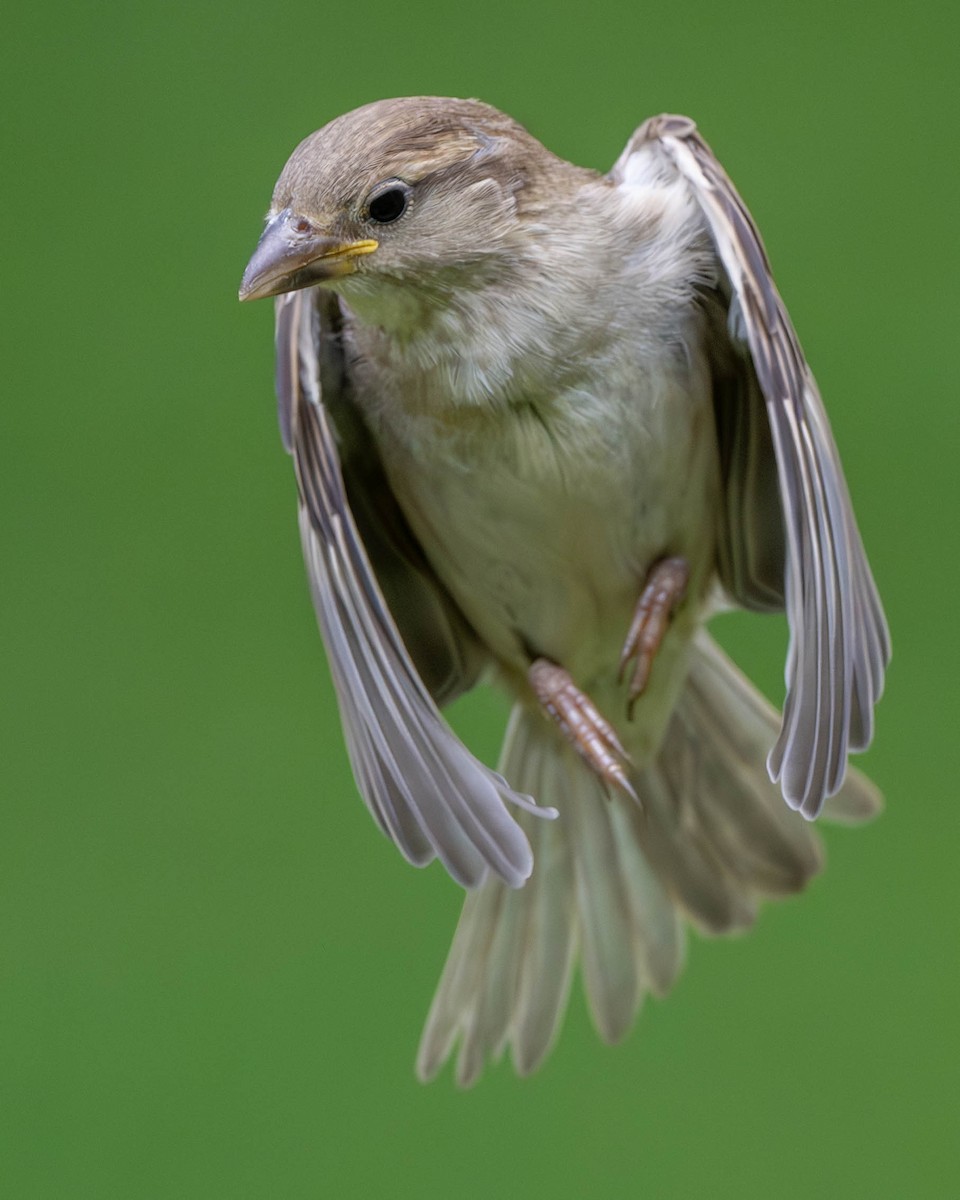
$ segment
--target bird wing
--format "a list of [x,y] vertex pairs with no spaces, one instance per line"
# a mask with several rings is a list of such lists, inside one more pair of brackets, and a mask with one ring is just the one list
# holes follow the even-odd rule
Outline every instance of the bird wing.
[[812,819],[843,781],[848,751],[865,749],[873,736],[873,707],[879,699],[890,651],[887,626],[865,553],[822,400],[774,281],[760,235],[739,194],[691,120],[665,114],[646,121],[632,137],[611,175],[618,184],[637,178],[684,181],[699,208],[715,250],[726,314],[725,336],[739,363],[739,386],[726,388],[717,405],[719,439],[725,468],[727,530],[721,535],[720,568],[736,597],[754,608],[775,606],[782,585],[790,631],[786,673],[787,691],[780,733],[767,764],[789,805]]
[[[282,440],[293,456],[298,484],[300,532],[312,597],[329,659],[347,745],[358,788],[377,822],[410,862],[421,866],[438,856],[456,881],[466,887],[477,887],[491,870],[512,886],[521,886],[533,868],[528,840],[507,809],[507,802],[548,817],[556,814],[512,790],[501,777],[475,759],[444,721],[413,660],[382,589],[350,503],[331,422],[332,409],[345,406],[344,368],[328,299],[313,289],[280,295],[276,302],[277,387]],[[422,658],[438,647],[448,656],[465,655],[459,682],[473,682],[470,642],[459,643],[460,622],[423,564],[405,564],[386,522],[379,530],[369,505],[363,514],[392,595],[403,596],[405,584],[414,602],[402,605],[409,633],[425,624],[416,602],[421,599],[437,622],[453,622],[445,631],[429,630]],[[452,660],[435,674],[449,680]]]

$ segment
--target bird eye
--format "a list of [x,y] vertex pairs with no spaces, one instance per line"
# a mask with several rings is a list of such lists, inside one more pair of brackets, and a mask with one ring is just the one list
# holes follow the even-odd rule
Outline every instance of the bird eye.
[[406,210],[408,202],[408,190],[400,185],[390,187],[371,198],[368,203],[367,210],[370,218],[377,223],[382,224],[390,223],[398,219]]

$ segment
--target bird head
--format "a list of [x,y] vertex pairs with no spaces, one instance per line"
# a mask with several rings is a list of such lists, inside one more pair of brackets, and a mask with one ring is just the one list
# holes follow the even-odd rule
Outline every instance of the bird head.
[[304,140],[292,154],[277,183],[264,232],[242,278],[240,300],[256,299],[317,285],[330,285],[347,296],[391,281],[437,288],[483,263],[509,259],[521,242],[521,230],[530,228],[530,204],[547,187],[543,178],[560,162],[511,118],[478,101],[418,97],[375,102],[338,118]]

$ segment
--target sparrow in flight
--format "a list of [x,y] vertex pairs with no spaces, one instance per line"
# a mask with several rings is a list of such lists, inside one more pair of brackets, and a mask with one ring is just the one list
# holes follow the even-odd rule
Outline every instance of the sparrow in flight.
[[[421,1043],[417,1072],[430,1079],[458,1044],[457,1079],[466,1086],[509,1044],[517,1071],[530,1073],[552,1047],[578,958],[593,1019],[606,1041],[626,1033],[646,993],[666,994],[682,967],[686,923],[714,935],[750,926],[760,899],[799,891],[822,863],[813,817],[859,822],[879,810],[879,795],[846,761],[869,745],[889,651],[888,634],[822,401],[774,282],[758,230],[738,193],[690,119],[665,114],[643,123],[606,176],[560,160],[505,114],[476,101],[422,97],[379,101],[336,119],[301,143],[283,169],[239,298],[275,297],[280,432],[296,471],[303,552],[357,785],[378,826],[416,866],[438,858],[468,895]],[[788,614],[786,697],[782,718],[726,657],[704,628],[711,615],[725,606]],[[483,679],[496,680],[515,700],[497,772],[479,762],[444,722],[439,709]]]

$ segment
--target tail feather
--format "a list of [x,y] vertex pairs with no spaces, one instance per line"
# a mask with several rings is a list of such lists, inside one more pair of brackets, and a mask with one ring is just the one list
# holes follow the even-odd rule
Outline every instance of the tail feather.
[[583,769],[564,748],[564,757],[569,760],[569,781],[577,786],[578,796],[568,784],[571,795],[565,807],[570,827],[567,835],[573,844],[582,975],[587,998],[595,1026],[606,1042],[619,1041],[628,1029],[640,999],[639,982],[629,899],[607,802],[601,789],[591,783],[591,795],[584,786]]
[[[575,871],[569,836],[552,821],[537,821],[536,852],[542,866],[527,898],[527,933],[518,974],[515,1007],[500,1028],[500,1047],[510,1037],[516,1072],[526,1076],[536,1068],[554,1042],[568,997],[576,953],[577,935]],[[552,747],[534,736],[533,765],[540,779],[529,779],[531,787],[541,783],[566,801],[563,765],[552,753]],[[527,887],[516,893],[521,902]]]
[[[457,1083],[469,1087],[481,1073],[485,1053],[498,1058],[510,1041],[516,1070],[524,1076],[534,1070],[551,1047],[565,1008],[573,966],[577,928],[571,844],[565,832],[557,832],[556,825],[521,814],[521,820],[538,864],[536,874],[522,889],[509,889],[493,877],[467,898],[423,1035],[417,1061],[417,1076],[426,1081],[433,1077],[449,1055],[458,1033],[461,1039],[456,1070]],[[544,740],[540,726],[518,707],[512,716],[500,770],[523,789],[554,790],[558,783],[553,744]],[[486,940],[478,936],[478,929],[488,925]]]
[[[468,893],[438,989],[432,1004],[417,1060],[417,1075],[425,1082],[433,1077],[452,1052],[457,1033],[472,1019],[477,997],[482,992],[490,946],[504,926],[501,912],[505,901],[512,893],[509,888],[495,886],[489,878],[484,885]],[[458,1080],[466,1087],[477,1077],[467,1069],[465,1048],[461,1047]]]
[[727,872],[699,822],[697,811],[682,791],[682,772],[662,769],[659,761],[643,771],[636,784],[641,807],[628,813],[641,849],[672,899],[691,922],[704,932],[715,935],[749,927],[755,917],[755,904],[749,889],[745,889]]
[[500,1048],[510,1036],[514,1066],[520,1075],[528,1075],[538,1066],[553,1044],[568,997],[576,951],[577,925],[574,903],[574,870],[569,839],[552,827],[556,824],[540,821],[538,831],[539,853],[543,868],[536,881],[532,880],[528,906],[527,935],[525,940],[514,1009],[500,1028]]
[[706,755],[709,763],[709,789],[692,789],[685,792],[685,801],[694,807],[697,821],[727,872],[737,881],[772,896],[794,893],[823,866],[819,840],[810,828],[787,807],[768,778],[749,768],[726,739],[724,726],[713,718],[710,707],[702,703],[692,680],[690,706],[695,722],[684,712],[665,743],[664,754],[668,763],[685,752]]
[[678,911],[642,851],[632,825],[633,816],[627,803],[610,804],[610,815],[629,901],[634,933],[637,940],[637,961],[642,966],[641,985],[660,998],[668,993],[682,968],[685,954],[685,929]]
[[[684,918],[709,934],[745,929],[753,922],[760,898],[798,892],[823,865],[819,840],[804,817],[788,808],[766,770],[766,757],[779,729],[779,716],[704,633],[695,642],[689,679],[656,758],[631,776],[640,804],[621,794],[608,795],[597,777],[541,716],[517,706],[512,715],[500,768],[513,787],[559,809],[557,822],[538,821],[522,811],[517,816],[534,849],[534,873],[522,889],[512,889],[494,877],[468,895],[422,1038],[416,1066],[420,1079],[432,1079],[461,1039],[455,1078],[462,1087],[477,1081],[487,1057],[498,1058],[509,1043],[517,1072],[526,1075],[538,1066],[554,1043],[565,1007],[577,948],[590,1012],[602,1038],[615,1042],[627,1032],[647,992],[665,996],[682,969],[685,949]],[[856,823],[877,814],[881,800],[870,782],[849,770],[844,787],[824,807],[825,818]]]

